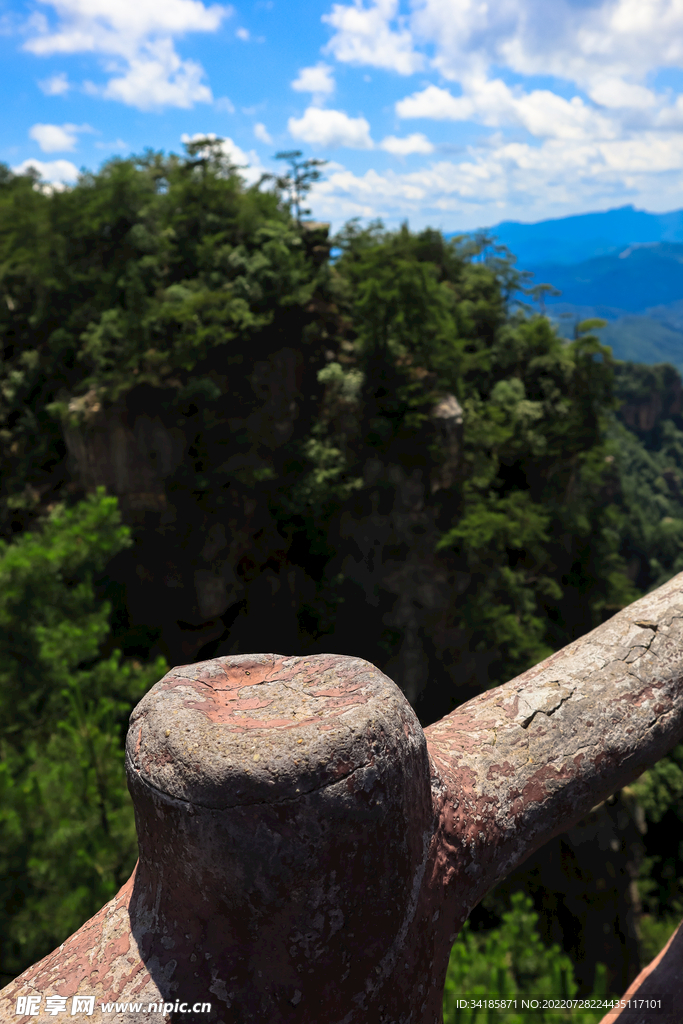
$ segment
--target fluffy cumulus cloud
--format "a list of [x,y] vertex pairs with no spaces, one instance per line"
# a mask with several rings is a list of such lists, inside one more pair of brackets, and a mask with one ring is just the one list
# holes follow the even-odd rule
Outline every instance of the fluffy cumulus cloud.
[[28,130],[29,137],[36,141],[43,152],[48,153],[73,151],[76,147],[78,133],[93,131],[88,125],[79,126],[72,124],[65,124],[61,126],[50,124],[37,123]]
[[591,137],[610,138],[616,134],[617,127],[610,118],[603,115],[578,97],[567,100],[549,90],[534,90],[526,93],[521,89],[511,89],[501,79],[471,81],[468,93],[455,98],[448,90],[432,85],[396,103],[396,113],[403,118],[428,118],[440,120],[471,121],[490,127],[519,126],[537,137],[554,137],[570,139],[582,139]]
[[386,136],[380,144],[380,148],[397,156],[404,156],[412,154],[428,154],[433,152],[435,148],[426,136],[421,133],[414,133],[406,137]]
[[677,0],[556,0],[549,18],[547,0],[501,0],[494,4],[486,0],[412,0],[409,14],[400,15],[398,0],[356,0],[349,4],[336,3],[323,19],[335,30],[327,49],[339,61],[391,69],[400,74],[410,74],[430,66],[452,81],[465,81],[493,66],[507,67],[522,75],[553,75],[620,103],[626,94],[629,104],[649,104],[649,92],[641,83],[655,67],[680,67],[683,60],[683,4]]
[[334,92],[335,85],[331,67],[323,62],[318,65],[302,68],[297,77],[290,85],[295,91],[309,92],[322,98]]
[[547,0],[500,0],[496,5],[483,0],[414,0],[410,22],[411,40],[416,48],[427,45],[433,47],[432,64],[448,79],[461,81],[494,65],[503,66],[523,75],[553,75],[572,82],[589,93],[594,89],[614,89],[619,83],[639,86],[654,67],[679,67],[683,58],[683,5],[677,0],[554,0],[550,17]]
[[258,140],[272,146],[273,140],[266,127],[264,124],[259,122],[255,124],[253,129],[254,135]]
[[65,96],[72,88],[65,73],[59,73],[45,80],[38,82],[39,86],[46,96]]
[[649,133],[644,140],[616,140],[567,145],[563,140],[549,139],[538,145],[506,141],[500,137],[487,147],[469,147],[462,161],[438,160],[409,173],[368,171],[361,175],[339,167],[314,187],[311,197],[318,216],[329,218],[336,224],[349,217],[382,217],[389,221],[409,217],[412,223],[471,228],[500,221],[503,215],[530,221],[616,205],[623,201],[625,189],[649,208],[670,209],[680,206],[680,170],[683,165],[683,136],[679,133]]
[[398,16],[398,0],[376,0],[367,8],[358,0],[352,4],[348,5],[335,3],[328,15],[323,16],[323,20],[335,31],[327,46],[327,51],[340,61],[360,65],[366,65],[392,70],[404,75],[409,75],[421,69],[424,64],[424,57],[415,50],[412,36],[404,17]]
[[28,159],[11,169],[17,175],[25,174],[31,171],[37,173],[41,181],[54,188],[58,189],[75,182],[79,173],[77,167],[68,160],[60,159],[46,162],[34,159]]
[[373,149],[373,142],[370,135],[370,125],[364,117],[353,118],[341,111],[314,107],[308,107],[300,119],[291,117],[288,121],[288,129],[291,136],[315,147],[327,147],[331,148],[346,147],[357,149]]
[[[53,22],[42,14],[30,20],[25,49],[39,56],[65,55],[91,53],[102,57],[109,77],[105,86],[89,85],[88,91],[143,109],[171,106],[188,108],[199,102],[212,102],[211,90],[203,81],[203,68],[194,61],[180,58],[175,48],[175,39],[190,32],[214,32],[231,12],[231,8],[215,4],[207,6],[199,0],[115,0],[41,0],[48,7],[53,8]],[[65,90],[61,83],[69,87],[64,74],[55,76],[42,86],[51,96]]]
[[[680,181],[683,168],[683,90],[658,85],[657,73],[683,66],[683,0],[553,0],[551,13],[546,0],[350,0],[334,3],[323,19],[331,33],[325,52],[337,61],[360,67],[384,69],[404,78],[419,73],[419,80],[394,103],[398,119],[465,123],[482,128],[479,143],[463,147],[459,160],[426,159],[420,170],[409,173],[337,170],[316,187],[321,216],[422,216],[430,209],[433,222],[443,213],[447,220],[474,226],[514,215],[526,220],[631,202],[660,209],[681,206]],[[404,138],[389,135],[378,146],[396,155],[434,152],[427,136],[417,132]]]
[[[143,110],[153,109],[165,106],[171,106],[188,109],[198,102],[212,102],[212,92],[203,82],[203,68],[192,60],[181,60],[175,51],[173,43],[166,38],[147,45],[142,53],[131,59],[123,73],[112,77],[102,91],[103,96]],[[96,87],[90,91],[97,92]]]
[[[327,49],[340,61],[390,69],[403,75],[430,68],[448,81],[460,83],[464,97],[456,119],[468,119],[490,109],[491,105],[516,105],[522,123],[534,117],[534,109],[549,109],[552,102],[540,89],[526,95],[520,86],[514,97],[503,97],[504,82],[490,79],[491,68],[505,68],[521,76],[551,76],[573,85],[587,100],[606,111],[651,113],[649,124],[663,123],[671,103],[667,92],[656,94],[647,83],[653,72],[662,68],[679,68],[683,62],[683,1],[671,0],[554,0],[550,18],[546,0],[435,0],[412,0],[409,14],[399,15],[397,0],[356,0],[349,4],[335,4],[325,19],[335,30]],[[578,107],[587,103],[577,95],[574,99],[574,112],[561,113],[562,120],[589,119]]]

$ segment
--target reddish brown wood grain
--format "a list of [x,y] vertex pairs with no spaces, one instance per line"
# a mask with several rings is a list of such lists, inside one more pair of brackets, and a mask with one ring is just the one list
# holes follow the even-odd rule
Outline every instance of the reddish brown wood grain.
[[[661,952],[638,975],[620,1001],[624,1006],[606,1015],[600,1024],[649,1024],[654,1021],[664,1024],[671,1022],[676,1024],[683,1019],[683,926],[679,926]],[[667,1001],[664,1013],[653,1013],[647,1004],[651,1002],[657,1004],[663,996]]]
[[231,657],[174,669],[145,696],[132,715],[126,756],[129,784],[135,804],[141,858],[136,872],[118,896],[66,943],[0,992],[0,1021],[29,1021],[15,1014],[16,998],[23,994],[95,994],[97,1003],[212,1001],[211,1015],[95,1011],[92,1019],[116,1021],[175,1019],[280,1024],[439,1024],[444,980],[451,946],[469,912],[489,889],[538,847],[663,756],[683,736],[683,574],[515,680],[475,698],[423,732],[406,698],[382,672],[362,660],[332,655],[303,658],[262,655]]

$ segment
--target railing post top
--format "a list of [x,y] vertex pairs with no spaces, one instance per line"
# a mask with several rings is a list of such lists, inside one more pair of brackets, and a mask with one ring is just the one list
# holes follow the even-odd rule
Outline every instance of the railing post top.
[[377,668],[361,659],[337,655],[302,657],[257,654],[226,657],[174,668],[151,689],[131,715],[126,758],[129,777],[170,798],[217,809],[298,798],[341,780],[380,759],[396,758],[402,748],[425,748],[424,735],[414,712],[398,687]]

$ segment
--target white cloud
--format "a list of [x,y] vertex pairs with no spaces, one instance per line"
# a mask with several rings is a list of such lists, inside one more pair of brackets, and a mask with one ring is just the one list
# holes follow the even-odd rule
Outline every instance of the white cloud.
[[547,0],[501,0],[495,4],[480,0],[416,0],[410,22],[413,44],[434,46],[434,66],[448,78],[461,81],[496,64],[526,75],[553,75],[573,82],[587,91],[607,79],[624,85],[641,84],[649,71],[662,66],[679,67],[683,57],[683,6],[679,0],[593,0],[589,3],[572,0],[553,0],[552,17],[548,16]]
[[336,30],[325,49],[339,61],[360,65],[369,65],[394,71],[403,75],[409,75],[421,69],[425,62],[424,57],[414,49],[413,38],[404,18],[397,16],[398,0],[374,0],[369,7],[363,6],[363,0],[356,0],[351,6],[334,3],[330,14],[323,16],[322,20]]
[[154,0],[42,0],[50,6],[54,6],[61,18],[57,31],[51,32],[45,22],[43,29],[27,41],[25,48],[31,52],[42,55],[58,53],[98,52],[130,57],[141,43],[150,38],[168,38],[194,31],[216,31],[222,20],[232,11],[216,4],[206,8],[200,0],[167,0],[162,4]]
[[295,91],[309,92],[321,98],[332,93],[336,87],[332,74],[332,69],[328,64],[320,63],[318,65],[302,68],[299,72],[298,77],[290,84]]
[[651,90],[640,85],[629,84],[619,79],[613,78],[598,79],[591,84],[590,91],[591,98],[601,106],[611,109],[648,109],[656,105],[658,99]]
[[92,132],[91,126],[85,125],[79,126],[72,124],[57,125],[37,123],[28,130],[29,137],[35,140],[43,152],[49,153],[63,151],[73,151],[75,147],[78,133],[83,132]]
[[[476,226],[509,217],[530,220],[632,202],[658,210],[680,207],[680,185],[683,168],[683,88],[656,84],[659,70],[683,67],[683,0],[552,0],[454,0],[333,0],[323,20],[332,31],[325,52],[337,61],[407,75],[432,71],[441,78],[414,85],[396,105],[398,117],[472,123],[488,130],[488,137],[467,150],[463,159],[430,161],[418,171],[403,174],[370,170],[363,174],[328,166],[325,181],[315,184],[311,197],[317,216],[340,217],[431,218],[448,217],[447,225]],[[340,113],[309,108],[301,119],[290,121],[290,130],[299,138],[317,145],[348,144],[347,120],[334,128]],[[390,135],[377,145],[399,156],[410,151],[428,155],[429,139],[417,134],[401,139]],[[367,125],[364,147],[372,145]]]
[[273,141],[264,124],[259,122],[255,124],[253,129],[254,135],[257,139],[271,146]]
[[36,141],[43,152],[71,151],[75,148],[76,140],[76,134],[66,126],[62,127],[55,125],[37,123],[29,129],[28,136]]
[[[398,0],[377,0],[366,8],[361,0],[346,4],[335,3],[325,20],[337,30],[327,47],[338,59],[363,65],[388,68],[407,74],[429,65],[450,80],[460,82],[466,95],[472,91],[476,82],[486,82],[491,69],[505,67],[518,74],[529,76],[553,76],[572,83],[600,107],[621,112],[641,112],[667,108],[669,103],[666,93],[655,94],[647,81],[657,69],[683,65],[683,0],[554,0],[550,18],[546,0],[413,0],[410,17],[397,18]],[[532,119],[533,102],[526,106]],[[536,104],[544,102],[536,95]]]
[[226,96],[217,98],[214,102],[214,108],[219,111],[225,112],[231,114],[235,112],[235,108],[233,102]]
[[301,119],[288,118],[288,130],[292,136],[315,146],[330,147],[344,146],[359,149],[373,149],[373,144],[370,134],[370,125],[364,117],[352,118],[340,111],[308,107]]
[[67,160],[62,159],[45,162],[34,159],[27,159],[17,166],[13,167],[12,171],[18,175],[25,174],[30,169],[35,169],[43,181],[56,187],[74,182],[78,176],[78,170],[74,164]]
[[159,40],[146,46],[143,53],[131,59],[128,67],[123,75],[111,78],[101,93],[104,98],[117,100],[142,110],[147,110],[167,106],[189,109],[197,102],[213,102],[212,90],[202,83],[203,70],[200,64],[190,60],[181,60],[175,51],[171,40]]
[[327,179],[315,184],[309,197],[317,217],[330,219],[336,224],[350,217],[379,218],[395,223],[409,216],[414,226],[427,224],[468,229],[509,218],[530,221],[615,206],[638,197],[638,204],[650,209],[667,210],[680,205],[680,170],[683,165],[683,133],[648,132],[639,140],[608,140],[579,143],[566,139],[547,139],[540,145],[501,140],[488,148],[469,147],[461,162],[439,160],[417,170],[401,174],[391,171],[379,173],[372,168],[360,176],[346,169],[328,169]]
[[243,27],[241,27],[236,30],[235,34],[237,38],[243,41],[249,41],[250,37],[249,30]]
[[39,86],[45,95],[52,96],[64,95],[69,92],[72,87],[68,80],[66,73],[59,73],[45,80],[38,82]]
[[379,145],[383,149],[397,156],[403,156],[417,153],[428,154],[433,152],[435,147],[427,138],[423,133],[414,133],[406,137],[401,138],[394,136],[386,136]]
[[175,51],[174,38],[189,32],[215,32],[232,9],[216,4],[207,6],[199,0],[116,0],[41,0],[55,9],[59,21],[53,30],[43,15],[30,19],[28,26],[29,37],[23,48],[37,55],[92,53],[105,58],[105,68],[112,76],[103,88],[91,86],[85,90],[144,109],[168,105],[187,108],[198,102],[211,102],[211,90],[201,82],[203,70],[195,61],[181,59]]
[[207,7],[198,0],[167,0],[162,4],[154,0],[44,0],[47,5],[55,7],[62,20],[55,32],[50,32],[47,26],[25,44],[27,50],[44,56],[53,53],[79,53],[85,50],[129,56],[143,39],[159,37],[170,37],[190,32],[214,32],[231,9],[217,4]]
[[468,84],[468,91],[460,97],[454,97],[446,90],[433,85],[396,103],[396,113],[403,118],[421,118],[448,119],[456,121],[474,121],[490,127],[515,126],[524,128],[534,136],[574,139],[595,138],[610,138],[618,134],[618,126],[609,118],[589,106],[579,96],[568,100],[548,90],[535,90],[529,93],[513,90],[500,79],[482,80],[474,78]]
[[463,99],[454,97],[448,90],[431,85],[422,90],[397,102],[395,108],[398,116],[405,119],[414,118],[428,118],[438,120],[463,120]]

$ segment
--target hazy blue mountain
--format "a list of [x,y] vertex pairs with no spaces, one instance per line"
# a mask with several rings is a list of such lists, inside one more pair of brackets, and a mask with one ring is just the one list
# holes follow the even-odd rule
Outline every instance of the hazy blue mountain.
[[558,303],[592,306],[603,310],[600,314],[612,319],[624,313],[638,313],[654,306],[668,305],[683,299],[683,244],[668,242],[648,242],[629,245],[617,253],[597,257],[572,264],[555,264],[548,262],[527,267],[534,273],[534,283],[546,282],[561,290],[561,297],[545,299],[548,305]]
[[562,291],[561,296],[545,298],[548,314],[557,319],[563,334],[571,335],[574,325],[581,320],[599,316],[609,321],[608,325],[600,332],[601,340],[610,345],[616,358],[649,364],[670,362],[683,372],[683,245],[675,243],[646,243],[628,247],[619,254],[597,258],[572,265],[547,265],[534,268],[534,282],[549,282]]
[[646,316],[626,316],[607,325],[599,334],[603,343],[611,346],[614,356],[619,359],[650,364],[671,363],[683,373],[683,332]]
[[590,213],[528,224],[507,220],[484,230],[494,236],[517,256],[519,268],[525,269],[541,264],[572,264],[621,251],[634,243],[663,242],[683,242],[683,210],[660,214],[637,210],[631,205],[599,213]]
[[549,282],[562,291],[559,297],[548,296],[545,301],[548,314],[558,319],[563,334],[571,335],[574,324],[583,319],[602,316],[609,324],[600,332],[601,340],[610,345],[616,358],[649,364],[670,362],[683,372],[683,245],[676,243],[636,243],[616,254],[596,258],[572,265],[543,265],[533,268],[533,283]]
[[616,358],[648,363],[671,362],[683,372],[683,210],[659,214],[638,210],[630,205],[600,213],[591,213],[529,224],[507,221],[483,230],[503,244],[517,257],[517,267],[534,273],[530,284],[548,283],[562,291],[560,297],[545,296],[544,309],[558,323],[563,334],[571,336],[576,324],[583,319],[602,317],[609,323],[600,333],[603,341],[611,346]]
[[[596,331],[602,342],[610,346],[616,359],[648,364],[669,363],[677,367],[683,376],[683,329],[659,319],[648,310],[644,315],[625,314],[607,323],[605,327]],[[562,336],[572,338],[577,323],[599,316],[602,310],[588,306],[571,306],[562,304],[547,310],[548,315],[555,321]]]

